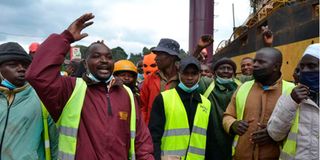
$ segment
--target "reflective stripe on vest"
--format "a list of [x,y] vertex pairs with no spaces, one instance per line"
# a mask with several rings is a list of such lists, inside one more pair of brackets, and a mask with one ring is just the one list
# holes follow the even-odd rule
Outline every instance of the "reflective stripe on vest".
[[[238,121],[243,119],[243,114],[245,110],[245,106],[247,98],[248,95],[255,81],[253,80],[246,82],[240,86],[236,95],[236,109],[237,119]],[[294,88],[294,84],[286,81],[284,80],[282,80],[282,94],[290,94],[293,88]],[[235,153],[235,148],[236,148],[239,137],[237,134],[234,138],[232,148],[232,153],[233,157]]]
[[[79,127],[81,113],[86,92],[87,86],[85,82],[82,78],[77,78],[75,87],[68,101],[65,106],[59,119],[57,123],[59,127],[59,144],[58,146],[59,150],[58,155],[58,159],[62,159],[71,160],[75,159],[75,157],[77,142],[78,127]],[[129,159],[135,160],[134,144],[135,140],[136,118],[136,114],[134,100],[133,95],[131,91],[127,86],[123,86],[128,93],[130,98],[131,109],[130,126],[130,140]]]
[[45,150],[45,159],[47,160],[51,160],[50,142],[49,134],[48,119],[49,114],[42,102],[41,103],[42,114],[43,122],[43,132],[44,130],[43,134]]
[[177,156],[188,159],[205,159],[206,136],[211,106],[210,100],[201,95],[202,103],[198,104],[194,120],[192,131],[190,136],[189,124],[187,114],[184,105],[175,89],[171,89],[161,93],[163,98],[166,121],[163,135],[161,141],[161,156]]
[[293,125],[292,126],[289,133],[287,138],[285,142],[279,158],[281,160],[287,160],[294,159],[296,154],[296,149],[297,143],[296,145],[297,140],[298,130],[299,120],[300,108],[298,108],[296,114]]

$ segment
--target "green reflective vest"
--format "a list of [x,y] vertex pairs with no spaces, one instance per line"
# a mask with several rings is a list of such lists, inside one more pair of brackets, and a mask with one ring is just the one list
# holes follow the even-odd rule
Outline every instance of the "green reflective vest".
[[[207,89],[203,95],[204,96],[207,98],[208,98],[210,94],[213,90],[215,86],[215,80],[213,80],[210,84]],[[239,86],[242,84],[238,79],[234,78],[233,77],[234,82]]]
[[42,102],[41,103],[42,112],[43,124],[43,134],[45,150],[45,159],[47,160],[51,160],[50,142],[49,133],[48,120],[49,114]]
[[196,113],[194,118],[194,122],[191,134],[190,133],[188,119],[185,109],[184,105],[175,89],[171,89],[161,93],[163,98],[164,106],[166,121],[163,135],[161,141],[161,156],[177,156],[182,159],[195,160],[205,159],[206,136],[209,119],[210,112],[211,108],[211,104],[208,99],[201,95],[202,103],[199,103],[197,107]]
[[[250,80],[252,81],[249,81],[240,86],[236,95],[236,109],[237,119],[238,121],[243,119],[243,115],[245,110],[245,106],[247,98],[248,95],[255,81],[254,80]],[[294,88],[294,84],[286,81],[284,80],[282,80],[282,94],[290,94],[293,88]],[[235,148],[236,148],[239,137],[240,136],[236,135],[233,142],[232,150],[232,154],[234,157],[235,152]]]
[[296,154],[296,148],[297,144],[296,144],[298,132],[299,116],[299,109],[298,107],[296,114],[293,125],[292,126],[289,133],[287,138],[283,146],[280,156],[279,160],[285,160],[294,159]]
[[[80,121],[81,112],[83,104],[85,98],[86,90],[87,86],[85,82],[82,78],[77,78],[75,87],[68,101],[65,106],[59,119],[57,123],[59,130],[60,136],[59,134],[58,154],[58,158],[61,159],[73,160],[75,158],[77,139],[78,128]],[[136,119],[136,114],[134,100],[133,95],[131,91],[127,86],[123,86],[129,94],[131,106],[130,129],[130,135],[131,139],[130,140],[129,159],[135,160],[135,154],[134,145],[135,141]]]

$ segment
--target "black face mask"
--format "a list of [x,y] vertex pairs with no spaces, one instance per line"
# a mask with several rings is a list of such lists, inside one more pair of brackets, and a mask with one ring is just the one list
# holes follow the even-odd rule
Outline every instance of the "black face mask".
[[300,83],[301,83],[309,87],[311,91],[319,92],[319,71],[314,71],[312,72],[300,72],[299,79]]
[[266,81],[268,76],[267,73],[267,68],[262,69],[254,70],[253,71],[253,76],[256,81],[260,82],[264,82]]

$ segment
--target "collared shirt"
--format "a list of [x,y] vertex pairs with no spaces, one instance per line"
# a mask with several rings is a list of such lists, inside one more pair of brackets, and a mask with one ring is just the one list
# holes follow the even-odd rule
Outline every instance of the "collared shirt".
[[163,72],[159,71],[157,72],[160,78],[160,90],[161,92],[175,87],[178,85],[179,81],[178,75],[175,75],[169,79],[167,79]]
[[[279,78],[274,85],[268,87],[268,89],[263,89],[263,86],[259,83],[255,82],[252,87],[249,93],[245,104],[245,108],[244,112],[243,119],[244,120],[248,121],[253,119],[254,120],[251,124],[250,122],[247,132],[243,135],[239,137],[238,144],[236,148],[235,159],[257,160],[266,159],[278,159],[280,153],[280,149],[278,144],[274,142],[269,143],[261,146],[252,144],[250,140],[252,133],[262,128],[258,128],[258,123],[266,125],[272,113],[276,103],[278,99],[282,93],[282,78]],[[223,121],[223,125],[225,130],[230,134],[230,128],[233,123],[237,120],[236,107],[236,98],[237,90],[233,96],[224,114]]]

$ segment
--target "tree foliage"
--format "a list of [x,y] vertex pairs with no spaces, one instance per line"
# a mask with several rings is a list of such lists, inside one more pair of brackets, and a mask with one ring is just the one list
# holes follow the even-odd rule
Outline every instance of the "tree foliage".
[[119,47],[113,48],[111,49],[112,53],[112,57],[114,61],[123,60],[123,59],[127,59],[128,55],[127,54],[122,48],[118,46]]
[[129,60],[131,61],[136,65],[139,60],[143,59],[143,57],[141,53],[137,54],[135,54],[131,53],[130,56]]

